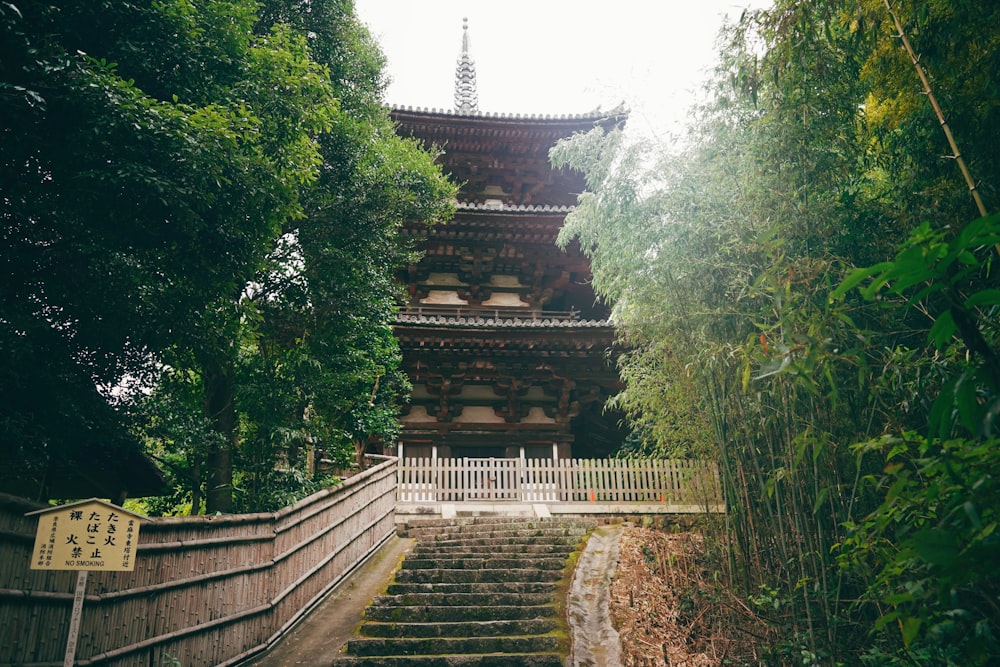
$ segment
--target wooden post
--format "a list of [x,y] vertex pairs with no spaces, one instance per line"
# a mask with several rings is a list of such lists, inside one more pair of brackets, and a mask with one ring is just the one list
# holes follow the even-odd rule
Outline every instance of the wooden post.
[[85,594],[88,570],[78,570],[75,590],[65,654],[63,663],[64,667],[73,667],[75,659],[75,654],[82,618],[82,610]]

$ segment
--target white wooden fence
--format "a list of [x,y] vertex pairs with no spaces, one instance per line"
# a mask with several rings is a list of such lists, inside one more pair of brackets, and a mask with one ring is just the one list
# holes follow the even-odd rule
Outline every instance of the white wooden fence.
[[711,506],[715,512],[722,503],[717,466],[713,461],[695,460],[616,459],[591,459],[405,458],[398,468],[398,502],[403,503],[512,502],[535,503],[587,503],[643,504],[660,503]]

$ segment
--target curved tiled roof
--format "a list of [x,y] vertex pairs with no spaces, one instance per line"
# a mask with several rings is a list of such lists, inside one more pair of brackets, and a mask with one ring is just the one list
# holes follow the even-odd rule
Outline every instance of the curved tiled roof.
[[[441,165],[461,186],[462,200],[490,199],[484,190],[492,184],[508,195],[500,198],[515,204],[573,205],[577,202],[574,194],[587,187],[581,173],[566,169],[554,169],[549,162],[549,150],[560,140],[600,126],[607,131],[626,122],[627,113],[619,109],[606,112],[598,110],[581,114],[507,114],[476,111],[402,108],[391,109],[391,116],[401,136],[415,138],[427,147],[433,146],[442,151]],[[485,205],[480,211],[490,210]]]
[[430,315],[399,313],[396,317],[396,324],[419,325],[440,325],[463,326],[472,328],[487,327],[510,328],[562,329],[579,328],[606,328],[613,327],[613,323],[608,319],[596,320],[579,320],[538,317],[498,317]]
[[456,205],[457,210],[470,211],[483,211],[503,213],[507,212],[514,213],[534,212],[539,213],[568,213],[574,210],[575,206],[561,205],[551,205],[547,204],[541,205],[516,205],[500,204],[484,202],[457,202]]
[[512,121],[522,120],[527,121],[578,121],[597,120],[626,116],[627,112],[623,105],[607,111],[596,109],[590,112],[574,114],[530,114],[482,111],[477,109],[472,111],[418,107],[405,105],[391,107],[392,111],[430,115],[469,118],[498,119]]

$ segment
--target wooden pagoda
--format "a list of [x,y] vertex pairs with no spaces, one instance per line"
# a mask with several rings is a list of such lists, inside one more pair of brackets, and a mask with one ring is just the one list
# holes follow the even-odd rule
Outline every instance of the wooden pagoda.
[[607,129],[626,120],[622,111],[556,117],[489,114],[477,109],[474,63],[469,53],[466,30],[456,75],[456,109],[447,111],[396,108],[391,112],[400,133],[442,151],[442,167],[460,186],[455,220],[431,228],[414,222],[403,229],[425,253],[419,263],[401,269],[400,278],[408,287],[409,300],[397,316],[395,330],[414,391],[402,417],[401,454],[408,457],[559,458],[604,456],[616,449],[623,437],[618,415],[605,414],[604,401],[620,387],[612,355],[614,333],[608,310],[594,295],[588,261],[575,243],[564,252],[555,245],[556,236],[585,182],[580,174],[550,167],[548,150],[562,138],[600,126]]

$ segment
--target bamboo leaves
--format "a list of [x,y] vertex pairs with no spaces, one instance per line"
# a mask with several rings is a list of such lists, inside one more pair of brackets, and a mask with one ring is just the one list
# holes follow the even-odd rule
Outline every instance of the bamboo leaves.
[[885,489],[883,504],[862,520],[850,526],[851,534],[841,547],[839,557],[845,565],[875,567],[874,582],[865,595],[888,605],[874,625],[876,631],[897,627],[905,649],[919,652],[928,663],[944,662],[946,655],[964,655],[964,664],[987,664],[997,649],[987,591],[995,589],[990,565],[1000,554],[1000,542],[997,538],[998,477],[997,441],[973,445],[963,440],[932,441],[913,433],[856,446],[858,452],[881,452],[889,464],[882,479],[870,478]]
[[[730,501],[733,544],[745,561],[736,569],[746,590],[774,587],[786,604],[791,649],[780,658],[834,663],[858,658],[844,643],[863,644],[881,612],[878,595],[908,595],[924,603],[948,585],[937,571],[925,577],[917,567],[957,568],[951,549],[965,540],[913,510],[930,469],[917,474],[909,437],[855,458],[849,445],[887,434],[921,432],[948,439],[963,431],[971,442],[954,444],[948,455],[992,438],[1000,421],[1000,291],[992,249],[998,242],[997,216],[967,222],[968,197],[949,162],[940,161],[940,126],[913,84],[913,68],[893,36],[899,34],[880,2],[778,2],[772,10],[746,14],[726,32],[712,100],[699,111],[683,152],[663,158],[652,171],[616,138],[587,137],[555,154],[587,172],[594,192],[584,196],[565,237],[577,236],[591,255],[596,282],[613,303],[622,338],[633,347],[622,375],[628,386],[616,400],[649,433],[668,439],[678,414],[707,413],[714,437],[703,445],[717,452]],[[982,33],[983,10],[994,20],[999,11],[971,5],[895,7],[917,50],[926,48],[941,98],[954,101],[954,132],[970,141],[965,149],[983,192],[996,192],[1000,178],[994,159],[1000,108],[989,94],[999,67],[996,35]],[[940,621],[906,610],[879,622],[868,658],[880,664],[941,648]],[[850,543],[854,561],[834,562],[830,549]],[[694,386],[694,390],[667,400],[658,386]],[[970,500],[972,510],[955,509],[965,516],[982,516],[982,503]],[[845,600],[868,593],[865,603],[852,608]],[[849,533],[870,520],[877,530]],[[968,483],[972,460],[956,477]],[[873,581],[870,571],[884,567],[884,578]],[[992,633],[996,618],[982,620]],[[933,493],[951,493],[942,483]]]
[[[993,245],[1000,242],[1000,214],[977,219],[964,226],[957,235],[947,228],[934,229],[927,221],[913,231],[893,260],[852,270],[831,294],[831,300],[841,299],[856,286],[867,300],[875,299],[883,290],[902,296],[915,286],[924,285],[907,296],[909,304],[917,303],[940,291],[958,288],[962,289],[994,261],[989,256]],[[966,308],[997,304],[1000,293],[996,288],[987,287],[964,297],[960,305]]]
[[991,249],[1000,239],[1000,214],[973,220],[956,235],[946,228],[933,229],[927,222],[916,229],[892,261],[854,270],[831,295],[831,299],[842,299],[855,287],[867,300],[875,300],[884,292],[905,298],[907,306],[920,308],[933,322],[927,331],[927,340],[937,351],[946,352],[951,345],[960,341],[971,356],[956,376],[945,383],[930,415],[932,430],[946,438],[956,420],[972,435],[983,436],[994,432],[1000,395],[1000,364],[994,342],[998,334],[995,315],[1000,298],[992,268],[995,257]]

